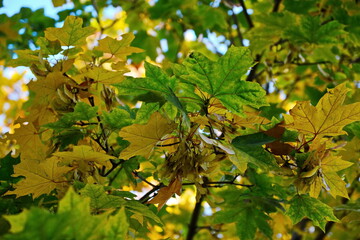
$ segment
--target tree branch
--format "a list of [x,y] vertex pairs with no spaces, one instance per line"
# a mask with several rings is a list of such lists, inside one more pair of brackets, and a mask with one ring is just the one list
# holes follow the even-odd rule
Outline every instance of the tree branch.
[[135,171],[132,171],[134,175],[140,179],[154,188],[156,187],[156,185],[146,180],[147,179],[143,177],[138,173],[140,172],[138,172],[134,170]]
[[239,2],[243,9],[244,15],[249,26],[249,30],[250,29],[254,27],[254,25],[250,16],[247,11],[246,4],[245,6],[244,0],[239,0]]
[[139,200],[142,204],[143,203],[147,202],[150,197],[150,195],[163,187],[164,187],[166,186],[162,183],[160,183],[160,184],[154,187],[140,198]]
[[[315,239],[316,240],[321,240],[325,239],[327,235],[330,231],[333,226],[334,226],[335,222],[328,222],[325,227],[325,232],[321,231],[318,234]],[[349,195],[349,199],[346,198],[342,198],[342,204],[346,204],[349,200],[352,195],[355,191],[355,187],[352,187],[348,195]],[[359,175],[354,179],[358,179],[360,177]],[[340,216],[344,217],[345,215],[344,213]]]
[[255,58],[255,62],[257,62],[255,66],[252,67],[248,76],[247,77],[246,81],[253,81],[255,78],[257,69],[261,59],[262,55],[258,54],[257,54]]
[[242,34],[240,30],[240,26],[239,22],[237,18],[237,16],[232,10],[232,16],[231,14],[234,23],[236,26],[237,35],[240,42],[240,46],[244,46],[243,42],[243,38]]
[[274,4],[272,12],[278,12],[281,1],[282,0],[274,0]]
[[201,211],[202,206],[201,206],[204,199],[204,195],[202,195],[199,200],[196,204],[193,211],[190,222],[187,235],[186,240],[193,240],[194,236],[196,235],[197,229],[198,229],[197,224]]

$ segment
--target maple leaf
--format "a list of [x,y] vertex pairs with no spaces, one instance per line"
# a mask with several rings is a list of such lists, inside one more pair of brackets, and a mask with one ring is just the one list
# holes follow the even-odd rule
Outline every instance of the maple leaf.
[[53,41],[59,40],[63,46],[80,46],[86,44],[86,38],[91,35],[96,31],[96,29],[92,27],[87,27],[83,28],[82,26],[83,22],[82,18],[77,17],[73,16],[68,16],[65,20],[64,24],[62,28],[53,28],[53,27],[45,29],[45,36],[48,40]]
[[181,179],[177,178],[174,178],[169,185],[160,189],[157,195],[151,200],[146,203],[153,204],[159,204],[158,206],[158,210],[160,210],[165,204],[175,193],[180,196],[181,192],[181,188],[182,184]]
[[36,198],[43,194],[48,194],[56,188],[62,188],[67,181],[64,177],[64,174],[72,170],[73,168],[65,166],[59,166],[59,159],[55,157],[52,157],[40,163],[36,161],[21,161],[20,164],[14,166],[14,176],[25,176],[25,179],[21,181],[15,186],[15,190],[6,194],[15,194],[18,196],[16,197],[32,194],[33,198]]
[[341,158],[336,156],[332,156],[330,155],[322,159],[320,167],[323,178],[326,184],[326,187],[329,191],[332,196],[335,197],[338,195],[347,198],[349,198],[345,185],[347,184],[335,173],[351,166],[353,163],[347,161],[341,160]]
[[78,146],[74,146],[72,152],[57,152],[52,155],[62,158],[62,162],[65,163],[70,164],[74,164],[74,162],[79,165],[79,169],[83,170],[87,169],[88,164],[90,161],[95,162],[103,166],[107,167],[111,167],[110,159],[114,159],[115,157],[105,154],[107,153],[98,152],[94,151],[92,147],[90,146],[85,145],[82,145]]
[[85,76],[90,78],[97,82],[99,82],[105,84],[112,84],[121,82],[125,77],[122,75],[128,71],[110,71],[100,67],[96,67],[85,73]]
[[300,175],[301,179],[299,183],[299,187],[305,192],[309,189],[310,196],[316,198],[318,197],[323,186],[334,198],[338,195],[349,199],[347,191],[345,186],[346,184],[337,174],[338,171],[345,169],[351,166],[353,163],[346,161],[342,160],[340,156],[333,156],[330,151],[325,149],[325,143],[320,145],[316,151],[311,154],[304,164],[302,173]]
[[194,52],[182,64],[187,68],[180,70],[178,66],[175,66],[184,82],[190,84],[195,85],[201,90],[220,100],[224,106],[235,113],[242,114],[242,106],[247,105],[257,108],[267,105],[264,98],[266,94],[265,92],[259,84],[240,80],[240,79],[248,70],[253,65],[253,61],[250,55],[250,51],[246,48],[240,47],[230,47],[225,55],[220,58],[216,63],[212,61],[200,53]]
[[289,201],[290,207],[286,213],[291,219],[294,225],[303,219],[302,218],[306,217],[310,218],[315,226],[319,226],[325,232],[325,225],[327,221],[339,222],[339,220],[334,216],[332,208],[318,200],[314,198],[310,197],[306,195],[297,195]]
[[162,137],[172,132],[176,127],[176,123],[170,122],[165,118],[158,112],[154,112],[156,113],[152,114],[147,124],[143,125],[139,124],[134,124],[130,126],[125,127],[120,131],[119,135],[126,140],[130,142],[130,146],[120,153],[120,158],[127,159],[133,156],[140,155],[148,158],[157,142],[162,141]]
[[136,47],[131,47],[130,44],[134,39],[135,37],[133,33],[128,33],[126,34],[121,35],[122,39],[120,40],[115,39],[107,36],[106,38],[99,40],[99,45],[94,49],[101,51],[105,53],[109,53],[113,56],[115,56],[122,59],[126,59],[126,55],[127,56],[133,53],[139,53],[145,51],[141,49]]
[[66,82],[68,79],[64,76],[62,72],[58,71],[53,71],[55,72],[51,72],[45,77],[39,77],[38,76],[37,81],[32,81],[28,84],[29,90],[35,93],[35,95],[34,104],[49,104],[49,102],[57,96],[57,90],[59,86]]
[[26,125],[21,125],[21,127],[15,130],[14,134],[7,135],[10,140],[16,140],[17,144],[20,146],[21,156],[22,159],[33,159],[39,161],[40,161],[46,158],[46,152],[48,149],[42,142],[40,138],[38,129],[36,129],[33,123],[29,123]]
[[290,110],[290,114],[293,118],[293,122],[287,125],[288,128],[296,129],[302,133],[314,135],[318,137],[326,135],[330,137],[347,133],[341,129],[346,125],[356,121],[360,120],[360,103],[355,103],[347,105],[342,105],[349,90],[346,86],[346,82],[332,89],[328,89],[328,93],[323,96],[315,107],[310,105],[310,101],[301,101],[296,104],[294,108]]

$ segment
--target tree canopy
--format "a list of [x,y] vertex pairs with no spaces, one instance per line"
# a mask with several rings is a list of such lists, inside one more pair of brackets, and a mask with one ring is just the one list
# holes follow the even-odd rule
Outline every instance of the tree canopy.
[[[29,240],[68,239],[84,240],[95,239],[295,239],[359,239],[360,87],[360,2],[356,0],[145,0],[52,0],[57,18],[47,16],[43,9],[34,10],[24,7],[12,16],[5,14],[0,15],[0,121],[0,238]],[[18,67],[25,67],[29,73],[19,73]]]

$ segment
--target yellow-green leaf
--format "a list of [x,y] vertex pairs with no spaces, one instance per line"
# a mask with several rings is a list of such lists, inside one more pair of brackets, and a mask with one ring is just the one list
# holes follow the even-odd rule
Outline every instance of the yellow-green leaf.
[[294,129],[306,134],[310,134],[318,136],[334,136],[343,134],[347,134],[342,129],[344,126],[360,119],[360,103],[355,103],[347,105],[343,105],[346,95],[349,90],[344,83],[336,87],[327,91],[329,92],[321,98],[316,107],[310,105],[310,101],[305,101],[297,102],[294,108],[290,110],[290,113],[293,118],[293,123],[287,125],[287,127]]
[[131,158],[133,156],[140,155],[148,158],[150,155],[157,142],[161,141],[163,136],[171,133],[177,125],[165,118],[159,113],[155,112],[150,118],[147,124],[143,125],[139,124],[135,124],[126,127],[121,130],[119,134],[121,137],[130,142],[130,146],[120,153],[120,158],[127,159]]
[[107,36],[107,37],[101,40],[99,40],[99,45],[94,49],[101,51],[105,53],[109,53],[113,56],[115,56],[122,59],[126,59],[126,56],[131,55],[129,54],[143,52],[143,50],[139,48],[133,47],[130,46],[130,44],[134,39],[135,37],[133,33],[122,34],[122,39],[120,40],[115,39]]
[[72,152],[59,152],[52,154],[55,156],[61,157],[63,163],[68,163],[72,164],[74,161],[81,166],[81,165],[85,164],[86,165],[91,161],[95,162],[101,165],[108,167],[112,166],[111,165],[109,160],[116,158],[114,157],[106,154],[106,153],[94,151],[92,147],[85,145],[81,145],[79,146],[74,146]]
[[97,82],[98,82],[105,84],[112,84],[121,82],[124,78],[124,76],[123,74],[127,71],[111,71],[104,69],[100,67],[96,67],[96,68],[90,70],[89,72],[85,73],[85,76],[90,78]]
[[45,32],[45,36],[48,40],[52,41],[59,40],[63,46],[80,46],[86,44],[86,38],[91,35],[96,31],[96,29],[92,27],[82,27],[83,23],[83,22],[82,18],[77,17],[73,16],[68,16],[65,20],[64,24],[62,28],[48,28]]
[[66,184],[66,180],[63,175],[73,169],[69,167],[65,166],[58,166],[59,158],[53,157],[43,162],[39,163],[35,161],[23,161],[19,164],[14,167],[14,176],[23,176],[26,178],[20,181],[15,187],[16,189],[13,191],[6,194],[15,194],[18,196],[16,197],[32,194],[33,198],[37,198],[39,196],[43,194],[48,194],[56,188],[62,188]]

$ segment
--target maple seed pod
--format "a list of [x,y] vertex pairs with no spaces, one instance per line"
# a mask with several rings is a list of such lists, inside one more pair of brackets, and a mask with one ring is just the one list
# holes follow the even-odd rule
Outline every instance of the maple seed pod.
[[62,88],[58,88],[57,90],[57,94],[61,100],[65,103],[71,103],[72,101],[72,99],[67,96],[67,93],[66,95]]
[[64,93],[71,99],[72,99],[73,102],[78,102],[78,99],[77,94],[79,91],[79,89],[77,88],[70,88],[72,87],[65,84],[63,86]]

